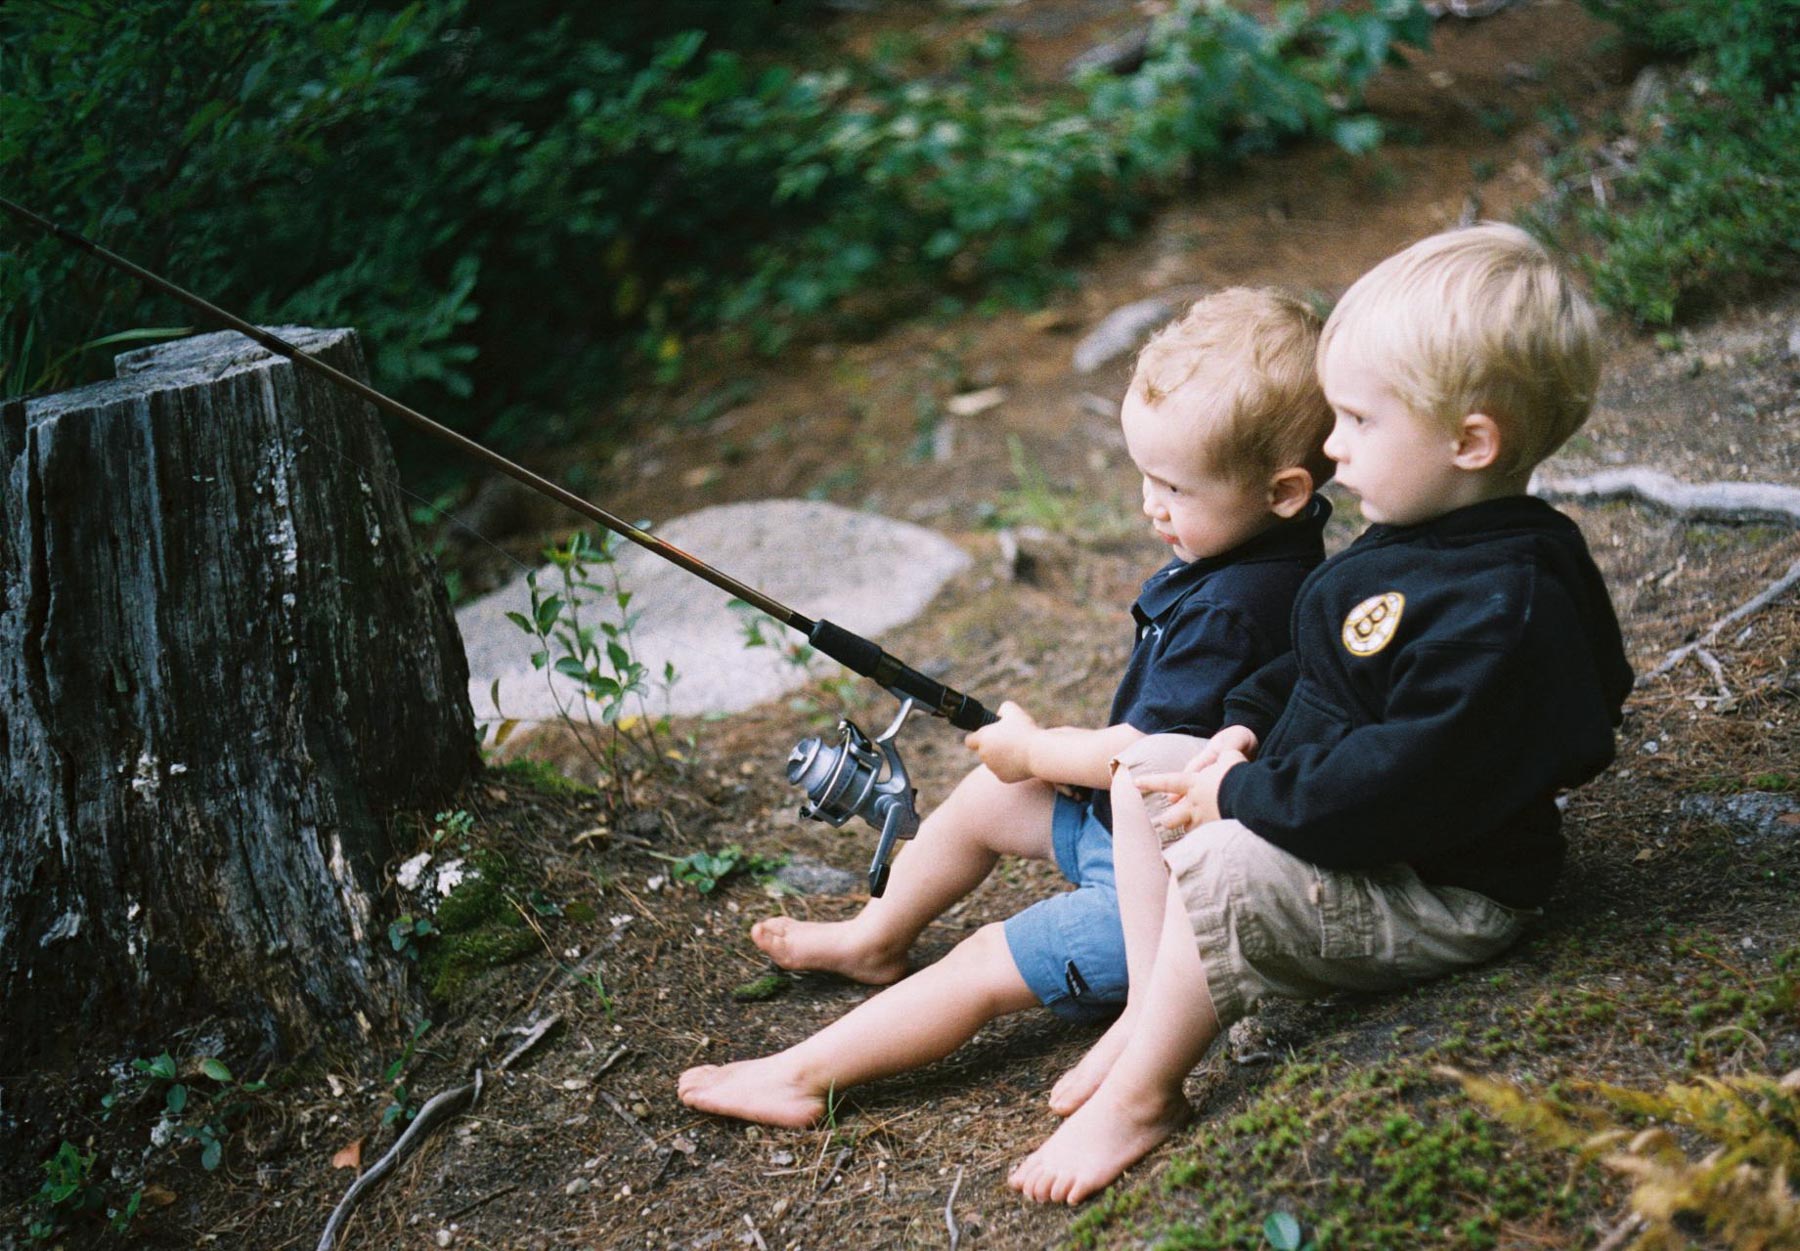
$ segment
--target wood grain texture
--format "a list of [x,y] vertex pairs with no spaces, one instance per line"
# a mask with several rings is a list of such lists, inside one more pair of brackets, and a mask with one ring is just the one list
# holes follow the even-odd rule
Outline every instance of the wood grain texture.
[[[63,1052],[74,1031],[103,1029],[147,1047],[200,1020],[223,1017],[270,1054],[290,1054],[331,1037],[355,1038],[409,1010],[403,970],[387,951],[381,870],[395,853],[383,817],[389,808],[427,806],[453,793],[476,765],[464,656],[439,577],[411,540],[387,438],[367,405],[227,331],[119,356],[117,380],[0,408],[0,911],[0,1074],[27,1072]],[[354,333],[287,328],[278,332],[350,373],[365,373]]]

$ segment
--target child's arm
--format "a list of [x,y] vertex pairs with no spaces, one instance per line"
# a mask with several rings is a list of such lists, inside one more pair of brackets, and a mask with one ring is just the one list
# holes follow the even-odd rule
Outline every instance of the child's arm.
[[1280,848],[1327,869],[1357,869],[1436,855],[1481,839],[1498,822],[1563,787],[1579,784],[1603,767],[1613,753],[1611,723],[1575,623],[1555,614],[1556,603],[1539,601],[1529,619],[1531,631],[1468,645],[1413,644],[1396,656],[1379,720],[1348,728],[1326,710],[1309,708],[1290,745],[1229,773],[1216,794],[1219,809]]
[[1095,730],[1072,727],[1043,728],[1020,706],[1007,700],[999,709],[999,720],[969,735],[964,742],[1001,781],[1016,782],[1034,778],[1057,784],[1104,787],[1110,783],[1110,761],[1144,734],[1126,723]]

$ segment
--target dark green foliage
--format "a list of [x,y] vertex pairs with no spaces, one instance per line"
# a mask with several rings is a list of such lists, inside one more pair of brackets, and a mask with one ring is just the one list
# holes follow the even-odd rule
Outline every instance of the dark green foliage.
[[[946,291],[1024,299],[1040,295],[1072,247],[1126,230],[1151,199],[1197,167],[1309,133],[1359,152],[1378,140],[1379,125],[1355,111],[1362,87],[1402,42],[1421,42],[1429,26],[1415,0],[1386,0],[1359,14],[1291,5],[1265,26],[1226,7],[1183,3],[1159,22],[1145,69],[1127,79],[1097,73],[1078,86],[1027,84],[1005,39],[987,35],[964,50],[949,71],[927,76],[898,53],[824,72],[794,70],[795,44],[827,20],[813,5],[617,4],[594,6],[430,0],[404,5],[315,1],[104,4],[94,0],[14,0],[0,9],[0,176],[10,195],[258,321],[356,326],[366,337],[375,382],[467,431],[509,442],[546,413],[590,411],[633,379],[674,374],[695,334],[738,326],[763,348],[867,295],[878,312],[904,311]],[[106,353],[73,351],[99,336],[135,327],[185,325],[191,315],[58,243],[9,230],[0,265],[0,388],[15,394],[104,374]]]
[[1613,182],[1608,200],[1583,209],[1578,222],[1602,247],[1590,268],[1600,301],[1643,322],[1668,325],[1689,305],[1752,281],[1781,277],[1800,269],[1800,110],[1794,96],[1800,74],[1800,0],[1741,3],[1734,0],[1585,0],[1590,9],[1616,22],[1654,58],[1688,58],[1689,80],[1674,86],[1641,150],[1635,172]]

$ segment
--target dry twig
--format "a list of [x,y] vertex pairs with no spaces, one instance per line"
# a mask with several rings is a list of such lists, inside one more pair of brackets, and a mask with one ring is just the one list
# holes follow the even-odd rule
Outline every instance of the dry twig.
[[330,1216],[316,1251],[332,1251],[343,1228],[364,1194],[381,1180],[423,1141],[435,1128],[478,1100],[483,1082],[481,1070],[477,1069],[471,1082],[439,1094],[426,1103],[407,1129],[385,1155],[353,1182]]
[[1638,679],[1638,685],[1642,686],[1672,670],[1684,660],[1714,643],[1722,631],[1771,603],[1800,582],[1800,560],[1796,560],[1783,575],[1763,591],[1710,626],[1699,638],[1669,652],[1657,667]]
[[561,1015],[553,1013],[535,1025],[524,1031],[524,1037],[496,1066],[498,1071],[503,1072],[507,1071],[530,1050],[537,1046],[562,1019]]
[[950,1191],[944,1210],[944,1216],[950,1239],[950,1251],[958,1251],[962,1231],[957,1225],[954,1215],[954,1204],[964,1177],[964,1166],[959,1166],[957,1174]]

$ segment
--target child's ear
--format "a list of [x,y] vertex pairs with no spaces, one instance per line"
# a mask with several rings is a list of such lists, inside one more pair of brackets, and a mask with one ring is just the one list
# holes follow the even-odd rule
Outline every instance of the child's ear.
[[1456,467],[1473,471],[1486,470],[1498,462],[1501,450],[1501,433],[1495,420],[1481,412],[1466,415],[1459,424],[1453,458]]
[[1313,494],[1312,474],[1303,467],[1292,466],[1279,471],[1270,478],[1268,499],[1270,511],[1285,520],[1295,518],[1305,509]]

